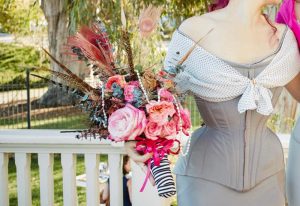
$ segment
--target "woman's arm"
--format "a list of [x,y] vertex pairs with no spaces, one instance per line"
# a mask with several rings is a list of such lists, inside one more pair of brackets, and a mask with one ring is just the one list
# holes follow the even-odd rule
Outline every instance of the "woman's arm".
[[[289,206],[300,206],[300,198],[299,194],[300,188],[300,118],[299,118],[293,131],[290,140],[288,158],[287,166],[286,171],[286,193]],[[298,46],[300,46],[300,24],[298,23],[300,18],[300,0],[285,0],[282,5],[277,15],[276,21],[280,23],[285,23],[291,28],[294,33],[296,37],[298,42]],[[299,103],[300,101],[300,73],[294,79],[285,86],[288,91]],[[294,11],[290,9],[294,7]],[[295,17],[297,19],[290,19]],[[295,12],[295,15],[292,14]]]
[[[300,72],[293,80],[286,85],[286,88],[293,97],[299,102],[300,102]],[[300,16],[300,0],[291,0],[296,2],[294,2],[295,4],[294,8],[295,10],[295,16],[298,22],[299,22]],[[299,28],[300,26],[300,24],[299,24],[292,28],[292,31],[294,27],[295,30],[297,26]],[[295,36],[297,36],[297,32],[294,31]]]
[[299,102],[300,102],[300,72],[294,79],[285,86],[286,88],[293,97]]

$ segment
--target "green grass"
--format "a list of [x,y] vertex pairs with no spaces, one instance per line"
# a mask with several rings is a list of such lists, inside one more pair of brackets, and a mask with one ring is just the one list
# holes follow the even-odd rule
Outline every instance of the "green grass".
[[[41,120],[32,120],[32,128],[37,129],[68,129],[87,128],[85,122],[87,118],[84,114],[76,116],[65,118],[58,117],[40,121]],[[63,205],[63,201],[62,170],[60,159],[60,155],[56,154],[54,156],[54,166],[53,170],[54,180],[54,196],[55,206]],[[36,206],[40,205],[39,176],[38,163],[37,158],[37,154],[32,154],[31,167],[32,201],[32,205]],[[9,197],[11,206],[17,206],[17,192],[16,173],[16,169],[15,165],[14,158],[10,158],[9,163]],[[191,112],[191,117],[193,121],[193,129],[202,124],[202,120],[197,110],[193,97],[188,97],[188,106]],[[77,175],[85,173],[84,163],[84,159],[83,155],[78,155],[77,158],[76,173]],[[86,205],[86,199],[85,188],[77,187],[78,199],[79,205]],[[21,127],[22,125],[26,127],[26,122],[9,122],[10,127]],[[101,154],[101,161],[107,161],[107,156]],[[172,206],[177,206],[176,199],[175,197],[173,203],[172,201]],[[0,121],[0,128],[5,124]]]
[[[56,117],[40,120],[34,120],[34,118],[31,122],[31,128],[34,129],[74,129],[87,128],[87,117],[86,113],[81,115],[65,117]],[[27,122],[25,121],[18,121],[15,119],[6,120],[0,119],[0,129],[8,128],[12,128],[19,129],[27,128]]]
[[[54,166],[53,170],[54,180],[54,200],[56,206],[63,205],[63,200],[62,177],[62,168],[60,162],[60,156],[55,154],[54,159]],[[39,183],[40,185],[39,176],[39,171],[38,167],[37,154],[32,154],[31,167],[31,173],[32,201],[32,205],[36,205],[36,206],[40,205],[40,198]],[[9,163],[9,200],[11,206],[17,206],[17,189],[16,174],[16,170],[14,158],[10,158]],[[76,171],[77,175],[84,173],[84,160],[83,156],[77,156],[77,162]],[[85,202],[85,190],[82,188],[78,188],[78,198],[80,202]]]
[[[59,206],[63,205],[63,190],[62,171],[60,155],[56,154],[54,156],[54,165],[53,169],[54,181],[54,198],[55,206]],[[39,206],[40,204],[39,172],[38,165],[37,154],[31,154],[31,176],[32,198],[32,206]],[[9,161],[9,196],[10,206],[17,206],[17,189],[16,174],[16,170],[14,158],[10,158]],[[77,155],[76,175],[79,175],[85,173],[84,160],[84,155]],[[78,200],[79,204],[83,206],[86,205],[86,192],[85,188],[81,187],[77,187]],[[107,161],[107,155],[101,155],[100,161]]]
[[[11,84],[18,84],[22,85],[25,81],[25,72],[26,68],[29,68],[33,66],[37,67],[42,66],[49,67],[49,60],[47,60],[45,54],[41,51],[33,47],[29,46],[20,45],[9,43],[0,43],[0,85]],[[45,74],[45,72],[39,71],[34,72],[43,75]],[[36,78],[32,78],[32,82],[41,81]]]
[[[31,125],[32,129],[70,129],[87,128],[88,126],[88,114],[85,113],[74,116],[70,115],[71,116],[56,117],[50,118],[46,118],[42,120],[38,120],[33,118],[32,116]],[[187,96],[187,105],[186,105],[190,111],[192,122],[193,130],[194,130],[200,126],[203,122],[203,120],[200,115],[193,97],[189,96],[188,98]],[[0,119],[0,129],[7,128],[27,128],[27,126],[26,117],[22,119],[7,119],[9,120]]]
[[[37,129],[69,129],[86,128],[85,120],[88,118],[84,115],[72,116],[74,117],[62,118],[58,117],[40,121],[38,120],[32,120],[32,128]],[[63,205],[62,167],[60,161],[60,155],[56,154],[54,156],[54,166],[53,170],[54,180],[54,196],[55,206]],[[31,168],[32,200],[32,205],[36,206],[40,205],[39,176],[38,163],[37,158],[37,154],[32,154]],[[17,192],[16,173],[16,169],[14,159],[10,157],[9,164],[9,197],[11,206],[17,206]],[[195,103],[192,97],[188,97],[189,104],[187,105],[190,109],[191,113],[191,117],[193,121],[193,130],[201,124],[202,120],[195,106]],[[76,173],[77,175],[85,173],[84,162],[84,158],[82,155],[78,155],[77,158]],[[85,188],[77,187],[78,199],[79,205],[86,205],[86,199]],[[26,127],[26,122],[21,122],[15,123],[10,121],[9,123],[11,127],[21,127],[22,125]],[[101,161],[107,161],[107,156],[101,155]],[[172,206],[177,206],[176,199],[175,197]],[[0,121],[0,128],[5,124]]]
[[185,107],[187,107],[189,109],[191,117],[192,123],[192,130],[194,130],[201,126],[201,125],[203,122],[203,120],[200,115],[195,101],[193,96],[188,96],[186,100],[186,104]]

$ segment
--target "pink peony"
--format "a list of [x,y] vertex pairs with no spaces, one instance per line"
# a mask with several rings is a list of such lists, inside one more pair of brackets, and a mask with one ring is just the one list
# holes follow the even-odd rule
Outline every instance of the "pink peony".
[[157,140],[160,137],[162,129],[162,126],[158,125],[157,123],[153,122],[151,122],[151,121],[147,123],[146,127],[144,132],[146,137],[149,139],[153,140]]
[[112,113],[108,119],[108,128],[109,134],[110,132],[109,138],[114,140],[115,141],[133,140],[138,136],[143,133],[147,123],[145,112],[136,108],[130,104],[126,104],[123,108],[119,109]]
[[157,123],[158,125],[162,125],[166,124],[169,120],[169,117],[172,117],[176,111],[175,112],[174,104],[171,102],[164,101],[158,102],[153,100],[148,104],[147,103],[146,108],[148,115],[149,113],[149,121]]
[[161,136],[162,137],[166,138],[167,139],[174,139],[176,136],[177,132],[176,128],[177,126],[177,122],[172,119],[172,120],[167,123],[168,124],[163,125]]
[[167,89],[164,88],[160,90],[160,97],[162,101],[173,102],[173,98],[174,99],[172,95]]
[[[189,110],[185,109],[181,109],[183,110],[180,110],[180,112],[182,120],[182,128],[183,132],[185,135],[189,135],[188,131],[191,127],[192,126],[191,121]],[[176,113],[173,118],[176,123],[177,121],[177,131],[179,131],[179,118],[177,113]]]
[[137,86],[131,85],[126,85],[124,88],[124,92],[125,100],[128,102],[132,102],[134,100],[134,96],[133,92],[136,87]]
[[132,85],[138,87],[139,87],[140,83],[139,85],[139,81],[131,81],[127,84]]
[[106,85],[106,89],[110,89],[108,90],[113,89],[111,88],[113,83],[117,83],[121,88],[124,88],[126,84],[126,83],[125,79],[123,75],[116,75],[109,77],[107,82]]

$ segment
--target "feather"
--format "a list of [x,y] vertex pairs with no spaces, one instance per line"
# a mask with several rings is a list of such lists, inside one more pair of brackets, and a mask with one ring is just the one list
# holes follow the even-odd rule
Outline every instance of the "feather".
[[50,83],[59,87],[66,90],[67,92],[70,91],[72,93],[81,97],[84,97],[85,93],[83,91],[76,89],[78,88],[73,88],[67,85],[65,85],[59,82],[57,82],[53,80],[34,74],[31,74],[31,75],[41,79],[45,80]]
[[122,29],[125,30],[126,30],[127,26],[126,18],[124,10],[123,1],[124,0],[121,0],[121,17]]
[[135,75],[134,66],[133,59],[133,55],[131,46],[130,41],[129,34],[127,30],[122,30],[122,39],[125,50],[127,54],[128,63],[129,67],[129,73],[133,75],[134,73]]
[[211,32],[214,28],[213,28],[209,30],[206,35],[202,37],[196,42],[194,44],[182,58],[178,61],[178,65],[182,65],[186,60],[198,44],[203,38]]
[[100,43],[106,51],[110,57],[112,63],[114,63],[113,50],[113,48],[108,36],[107,31],[102,21],[98,21],[97,23],[94,23],[92,27],[97,34],[101,35],[101,38],[99,38]]
[[157,27],[158,23],[161,13],[161,7],[155,7],[151,5],[149,6],[141,12],[141,14],[139,18],[139,25],[138,23],[139,30],[141,37],[148,37]]
[[83,55],[88,59],[93,61],[97,61],[101,68],[105,70],[109,75],[114,75],[113,68],[114,70],[114,60],[112,46],[110,42],[104,25],[100,22],[98,26],[95,22],[91,28],[87,26],[82,26],[77,33],[73,36],[69,36],[67,43],[71,48],[74,52],[74,48],[81,52],[75,52],[82,59],[81,55]]
[[[77,88],[76,83],[69,83],[71,82],[65,83],[68,85],[62,84],[64,83],[57,82],[53,80],[35,74],[31,74],[31,75],[36,77],[47,81],[48,82],[60,87],[61,88],[67,90],[65,91],[69,91],[74,94],[82,98],[84,98],[87,94],[89,98],[89,100],[91,100],[93,105],[97,105],[99,106],[98,102],[101,101],[101,97],[96,95],[94,94],[96,93],[85,92],[85,91],[80,89],[80,87],[78,87]],[[100,94],[100,92],[98,91],[93,91],[95,92]],[[52,71],[51,69],[50,71]],[[63,75],[65,75],[64,73]]]
[[[50,69],[42,67],[38,69],[40,70],[49,72],[60,79],[64,81],[64,83],[77,89],[81,90],[81,91],[90,93],[92,91],[90,90],[89,90],[79,82],[71,77],[71,76],[68,75],[60,72],[54,71]],[[93,89],[94,91],[94,88]]]
[[[68,69],[66,66],[61,63],[51,55],[48,51],[43,48],[43,49],[49,57],[67,73],[74,81],[75,83],[77,80],[78,84],[79,84],[85,88],[87,92],[88,91],[90,92],[94,91],[94,89],[94,88],[90,86],[90,85],[85,82],[79,77]],[[94,93],[96,92],[92,92]]]
[[74,47],[80,48],[85,57],[90,60],[95,61],[101,66],[101,68],[105,69],[105,73],[106,72],[111,75],[114,75],[114,73],[111,68],[111,63],[109,60],[109,56],[105,54],[105,51],[104,53],[101,47],[101,49],[96,46],[88,41],[89,40],[85,39],[83,35],[78,33],[76,36],[69,37],[68,40],[68,45],[72,45]]

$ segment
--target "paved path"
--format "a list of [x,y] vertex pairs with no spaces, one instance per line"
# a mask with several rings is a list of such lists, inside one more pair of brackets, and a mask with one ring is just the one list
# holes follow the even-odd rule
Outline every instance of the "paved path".
[[[0,105],[2,104],[6,104],[19,101],[26,101],[27,97],[27,93],[26,90],[11,90],[13,91],[1,92],[0,93]],[[44,87],[46,88],[42,88],[30,89],[30,98],[32,99],[36,99],[41,97],[48,89],[48,87]]]

